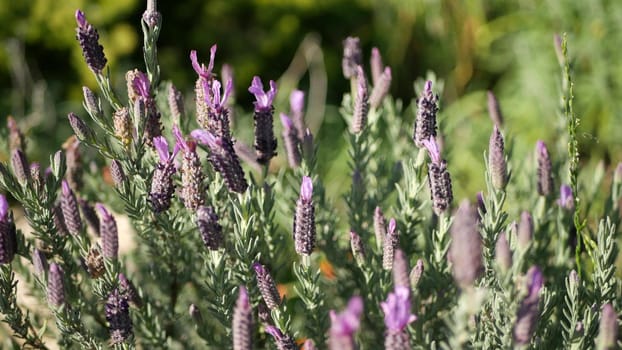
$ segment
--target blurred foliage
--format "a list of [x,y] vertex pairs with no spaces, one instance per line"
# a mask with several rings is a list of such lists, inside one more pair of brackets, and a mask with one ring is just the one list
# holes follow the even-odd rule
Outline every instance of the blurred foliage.
[[[455,177],[459,194],[473,193],[484,186],[480,170],[491,127],[486,108],[486,90],[493,90],[500,100],[506,122],[506,132],[513,141],[514,151],[523,154],[531,152],[538,138],[554,144],[559,130],[559,100],[549,96],[559,96],[560,75],[553,45],[553,33],[568,32],[575,79],[575,109],[582,121],[580,128],[581,156],[587,160],[605,159],[606,164],[622,160],[621,151],[622,55],[622,2],[611,0],[521,0],[517,1],[477,0],[188,0],[184,1],[162,1],[157,5],[163,16],[163,30],[158,44],[163,80],[171,80],[185,92],[190,103],[195,72],[190,67],[188,55],[191,49],[198,49],[200,60],[207,61],[211,44],[218,43],[217,70],[226,61],[234,66],[236,78],[237,101],[244,110],[251,110],[251,96],[245,91],[254,74],[267,79],[280,79],[281,90],[277,112],[287,110],[287,95],[296,86],[306,91],[313,88],[313,68],[319,81],[327,80],[327,86],[316,90],[320,98],[312,99],[309,108],[317,112],[309,122],[320,140],[321,152],[330,152],[335,164],[322,164],[328,175],[345,168],[345,143],[340,136],[345,125],[337,111],[342,95],[349,87],[341,73],[341,41],[349,35],[360,36],[367,60],[372,46],[379,46],[386,64],[393,68],[393,94],[408,106],[415,95],[412,81],[432,70],[444,83],[442,103],[442,131],[448,142],[450,169]],[[131,0],[67,1],[37,0],[0,0],[0,115],[14,115],[37,143],[29,150],[56,148],[71,133],[64,117],[69,110],[82,111],[80,84],[94,85],[92,76],[83,62],[75,38],[74,9],[83,8],[89,21],[98,28],[114,81],[123,86],[123,74],[128,69],[142,66],[141,38],[139,20],[144,8],[144,1]],[[301,42],[312,38],[324,50],[309,61]],[[301,69],[295,55],[304,55]],[[553,156],[566,150],[560,148],[552,151]],[[337,185],[349,179],[334,179]]]

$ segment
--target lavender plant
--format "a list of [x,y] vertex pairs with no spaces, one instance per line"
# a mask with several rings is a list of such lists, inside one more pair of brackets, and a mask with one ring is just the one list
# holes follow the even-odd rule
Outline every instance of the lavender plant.
[[[618,312],[622,307],[621,285],[616,269],[620,201],[622,197],[622,165],[615,168],[607,201],[601,214],[590,210],[590,178],[580,162],[576,137],[579,123],[572,109],[572,81],[565,39],[560,44],[566,155],[538,140],[535,155],[522,155],[538,165],[525,169],[531,180],[517,182],[511,168],[524,162],[507,148],[505,136],[517,133],[503,120],[500,102],[489,91],[488,104],[492,122],[489,143],[481,145],[485,190],[457,205],[453,188],[461,181],[453,178],[441,143],[458,144],[437,120],[443,84],[433,79],[417,84],[418,96],[409,109],[390,96],[391,68],[384,66],[379,49],[373,48],[368,68],[357,37],[344,40],[343,73],[352,88],[344,94],[341,113],[347,124],[349,187],[337,195],[330,193],[318,163],[326,162],[304,116],[304,91],[281,91],[271,79],[267,92],[257,75],[247,91],[255,98],[254,106],[240,106],[233,124],[233,68],[224,65],[220,81],[214,71],[221,60],[213,44],[208,65],[199,63],[199,52],[192,50],[187,66],[198,74],[194,87],[195,109],[184,109],[185,98],[171,82],[161,82],[156,43],[164,21],[152,0],[141,18],[145,72],[134,68],[126,74],[127,92],[117,91],[98,33],[82,11],[76,11],[77,39],[88,67],[96,77],[98,91],[83,87],[85,111],[70,112],[67,118],[75,136],[49,158],[49,167],[28,158],[27,141],[16,120],[8,118],[6,152],[10,165],[0,162],[0,307],[8,346],[30,348],[132,349],[136,348],[287,349],[375,349],[516,348],[615,349],[619,346]],[[40,301],[42,307],[22,303],[26,292]],[[274,114],[280,113],[282,142],[278,142]],[[280,103],[279,94],[289,95],[289,112]],[[253,128],[254,140],[246,140],[242,129]],[[17,223],[13,212],[23,212],[26,223]]]

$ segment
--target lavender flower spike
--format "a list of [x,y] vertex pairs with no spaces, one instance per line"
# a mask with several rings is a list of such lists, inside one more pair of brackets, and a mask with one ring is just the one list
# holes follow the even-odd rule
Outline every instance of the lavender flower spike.
[[83,225],[80,214],[77,200],[73,191],[66,180],[62,181],[61,199],[60,199],[63,216],[65,220],[65,224],[69,232],[74,235],[78,235],[82,231]]
[[342,66],[343,74],[346,79],[351,79],[357,77],[357,67],[362,64],[362,55],[360,43],[360,39],[357,37],[348,37],[343,41],[344,51],[343,49]]
[[597,349],[602,350],[610,350],[617,349],[618,329],[618,316],[612,304],[608,303],[603,305],[599,325],[599,332],[596,343]]
[[381,307],[385,315],[384,320],[387,330],[385,334],[385,349],[394,350],[410,349],[409,338],[406,328],[408,324],[417,320],[417,317],[411,313],[410,291],[408,287],[396,287],[393,293],[389,293],[387,300],[381,303]]
[[255,148],[258,162],[265,165],[269,163],[270,159],[276,155],[276,150],[277,142],[274,136],[273,127],[273,115],[274,111],[273,102],[277,92],[275,81],[270,80],[270,88],[266,93],[263,89],[263,85],[261,80],[257,75],[252,79],[252,84],[248,89],[256,98],[254,113],[254,118]]
[[352,350],[356,349],[356,345],[354,335],[360,327],[360,321],[363,311],[363,299],[359,296],[355,296],[350,299],[346,308],[346,309],[337,314],[334,310],[330,310],[331,328],[330,326],[328,345],[330,350]]
[[0,194],[0,264],[9,264],[13,259],[17,250],[17,245],[16,228],[11,214],[9,210],[9,206],[5,196]]
[[548,196],[553,193],[553,183],[552,166],[551,161],[548,150],[545,143],[539,139],[536,146],[537,160],[537,189],[539,194],[543,196]]
[[312,252],[315,245],[316,228],[315,227],[315,214],[314,205],[312,199],[313,184],[311,178],[307,176],[303,176],[299,199],[297,200],[295,214],[293,229],[296,253],[309,256]]
[[428,176],[434,212],[438,215],[440,215],[448,209],[453,199],[453,194],[450,174],[447,169],[447,165],[446,161],[441,159],[440,152],[437,143],[431,135],[428,140],[423,141],[423,145],[427,148],[431,161],[428,165]]
[[96,74],[100,74],[105,66],[107,61],[103,51],[103,47],[99,43],[99,36],[97,30],[89,23],[87,21],[83,12],[79,10],[76,10],[75,15],[76,21],[78,26],[76,30],[76,37],[82,50],[82,52],[88,67]]
[[59,265],[55,263],[51,263],[49,269],[47,284],[47,297],[49,304],[53,307],[57,308],[61,306],[65,303],[64,276],[64,273],[62,269]]
[[351,246],[352,254],[355,260],[360,267],[364,266],[366,259],[365,249],[361,239],[359,235],[352,230],[350,233],[350,242]]
[[283,334],[281,330],[274,326],[270,325],[266,327],[266,333],[270,334],[274,338],[276,346],[278,350],[298,350],[298,347],[294,341],[292,337],[287,334]]
[[394,255],[394,261],[392,271],[393,282],[395,287],[405,287],[410,289],[409,269],[409,265],[408,258],[404,252],[404,251],[400,249],[396,249]]
[[215,43],[210,49],[210,58],[209,63],[207,67],[203,64],[199,64],[196,50],[192,50],[190,53],[190,57],[193,68],[198,75],[200,79],[208,80],[212,79],[212,74],[217,46]]
[[213,207],[202,206],[197,207],[196,214],[196,222],[202,239],[206,247],[211,250],[218,250],[221,246],[223,242],[222,227],[218,222],[219,218],[216,213]]
[[182,152],[181,172],[182,186],[180,196],[187,210],[194,211],[205,202],[204,195],[204,187],[203,183],[204,177],[200,160],[196,150],[196,142],[192,140],[188,141],[185,140],[178,126],[174,124],[172,131],[176,139],[176,145]]
[[517,314],[517,318],[514,327],[514,340],[516,344],[521,345],[529,344],[535,330],[539,314],[539,310],[538,306],[539,302],[540,291],[543,285],[543,278],[541,270],[536,266],[532,266],[527,273],[527,287],[528,293],[521,303]]
[[239,291],[239,295],[234,309],[232,330],[233,334],[233,350],[248,350],[252,349],[252,333],[253,335],[252,326],[253,321],[252,314],[252,309],[249,298],[248,292],[244,286],[240,286]]
[[100,232],[102,240],[102,251],[105,258],[112,259],[117,259],[118,255],[119,244],[118,237],[118,231],[116,221],[114,217],[110,213],[101,203],[97,203],[96,207],[100,214]]
[[198,129],[191,132],[191,136],[195,138],[198,142],[208,146],[211,151],[209,156],[209,160],[215,170],[221,174],[229,190],[238,193],[243,193],[248,187],[245,177],[238,158],[233,148],[232,140],[222,137],[218,137],[205,130]]
[[353,115],[352,124],[352,131],[357,134],[363,131],[366,125],[367,121],[367,117],[369,110],[369,95],[367,83],[362,67],[358,66],[356,69],[357,73],[356,78],[357,84],[357,88],[356,95],[354,99]]
[[398,244],[399,237],[396,228],[396,223],[395,219],[391,219],[389,223],[387,233],[383,241],[383,254],[382,261],[384,270],[392,270],[393,266],[395,249],[397,248]]
[[11,165],[13,172],[20,185],[24,186],[31,182],[31,176],[29,168],[28,162],[24,153],[21,149],[16,149],[12,151],[11,160]]
[[384,99],[388,94],[390,89],[392,78],[392,72],[390,67],[386,67],[380,75],[374,85],[369,99],[371,108],[375,109],[379,107],[382,103]]
[[570,186],[566,184],[562,184],[560,187],[560,197],[557,201],[557,204],[562,208],[566,210],[570,210],[574,209],[574,199],[572,190]]
[[527,211],[523,211],[521,214],[521,218],[518,225],[517,234],[517,241],[519,249],[527,249],[533,237],[534,231],[534,227],[532,215]]
[[432,88],[432,81],[427,81],[421,94],[417,102],[417,114],[414,128],[413,137],[416,146],[420,148],[424,146],[424,142],[432,137],[436,137],[437,133],[436,119],[436,115],[438,111],[438,96],[434,95]]
[[148,200],[151,205],[152,209],[156,214],[166,210],[170,207],[172,194],[174,190],[174,186],[172,176],[175,172],[173,160],[177,153],[177,149],[175,149],[172,155],[169,152],[168,144],[166,140],[163,136],[153,137],[153,143],[159,157],[159,162],[157,163],[153,173],[150,191]]
[[449,249],[448,256],[452,263],[452,271],[454,279],[459,286],[463,289],[471,287],[483,271],[482,252],[482,247],[481,238],[478,227],[478,215],[477,211],[466,198],[461,204],[457,211],[450,231],[452,239]]
[[386,234],[386,220],[382,211],[381,207],[376,207],[374,213],[373,218],[373,222],[374,232],[378,249],[382,249],[384,241]]
[[507,184],[507,166],[504,154],[504,139],[496,124],[495,126],[489,140],[488,163],[490,177],[493,187],[498,190],[503,190]]
[[503,116],[497,99],[492,91],[488,91],[487,93],[488,109],[489,115],[493,123],[500,129],[503,125]]
[[281,298],[279,294],[274,281],[268,270],[264,266],[259,263],[254,263],[253,266],[256,276],[258,287],[265,302],[268,308],[271,310],[278,308],[281,302]]
[[109,330],[112,344],[119,344],[127,341],[132,335],[132,322],[129,313],[129,304],[126,296],[120,293],[118,289],[114,289],[107,299],[104,309],[105,309],[105,317],[109,324]]
[[380,80],[384,69],[385,69],[380,52],[380,51],[377,47],[373,47],[371,51],[370,64],[372,80],[373,85],[376,86]]
[[280,116],[281,122],[283,126],[283,131],[282,135],[286,151],[289,164],[291,168],[295,168],[299,167],[302,159],[300,147],[301,147],[301,142],[297,130],[293,124],[292,120],[285,114],[281,113]]
[[301,139],[303,138],[305,129],[304,122],[304,101],[305,95],[303,91],[299,90],[293,90],[290,95],[290,108],[293,121],[296,128],[298,137]]

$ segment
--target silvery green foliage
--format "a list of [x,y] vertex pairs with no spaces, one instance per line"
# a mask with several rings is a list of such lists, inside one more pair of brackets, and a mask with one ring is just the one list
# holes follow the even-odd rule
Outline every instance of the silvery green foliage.
[[[186,64],[198,73],[194,96],[183,97],[168,81],[161,84],[156,45],[163,21],[152,0],[140,20],[144,35],[145,74],[133,70],[128,92],[116,91],[105,68],[116,64],[105,59],[95,27],[78,11],[78,38],[99,90],[83,89],[86,112],[71,113],[67,119],[79,141],[45,159],[31,159],[18,121],[9,118],[9,142],[0,149],[0,174],[0,215],[0,312],[7,327],[0,328],[1,346],[36,348],[124,349],[261,348],[296,349],[302,343],[309,348],[420,349],[476,348],[615,349],[622,286],[616,274],[619,205],[622,194],[622,165],[615,169],[605,204],[595,203],[604,171],[583,170],[577,150],[578,118],[572,109],[572,83],[564,39],[560,41],[562,80],[560,119],[564,147],[550,148],[538,168],[526,166],[527,180],[512,177],[512,169],[534,163],[534,154],[513,154],[511,136],[518,133],[513,123],[503,123],[500,112],[503,103],[490,94],[493,140],[478,145],[485,161],[478,163],[485,185],[475,206],[472,194],[458,212],[449,176],[453,158],[462,156],[461,141],[446,137],[445,117],[437,96],[443,96],[443,83],[432,76],[414,83],[422,95],[407,107],[387,94],[389,81],[377,48],[372,53],[372,68],[365,66],[358,38],[347,39],[344,64],[347,79],[373,81],[372,103],[361,108],[357,86],[344,95],[341,111],[347,125],[360,124],[355,133],[344,130],[347,165],[341,178],[327,177],[325,170],[333,144],[316,143],[318,130],[310,130],[304,119],[304,92],[292,92],[290,112],[273,93],[253,89],[263,113],[289,113],[291,120],[283,118],[285,142],[276,148],[272,121],[261,123],[256,146],[264,162],[240,163],[241,151],[250,147],[243,131],[258,106],[238,106],[235,126],[229,122],[233,84],[219,81],[213,71],[223,60],[212,45],[208,66],[200,64],[194,51]],[[100,237],[95,236],[94,221],[78,203],[98,203]],[[71,186],[78,163],[93,165],[82,171],[80,186]],[[196,113],[182,109],[184,99],[196,100]],[[41,301],[35,306],[21,303],[20,297],[27,294]],[[456,197],[461,196],[459,174],[455,174]],[[22,211],[26,225],[13,217]]]

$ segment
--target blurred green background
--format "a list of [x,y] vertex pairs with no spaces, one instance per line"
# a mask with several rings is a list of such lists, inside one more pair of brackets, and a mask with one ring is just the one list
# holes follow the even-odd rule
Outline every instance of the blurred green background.
[[[328,174],[346,169],[344,129],[346,125],[338,113],[341,97],[350,87],[341,74],[342,39],[350,35],[361,37],[366,63],[371,49],[376,45],[393,71],[392,93],[408,106],[414,97],[413,81],[431,71],[444,83],[441,104],[443,134],[451,152],[447,155],[458,194],[473,193],[483,187],[483,152],[487,147],[491,126],[486,107],[486,90],[494,91],[501,103],[506,122],[505,132],[514,142],[514,152],[520,156],[530,153],[537,139],[544,139],[552,145],[558,137],[560,72],[553,45],[553,33],[568,33],[570,55],[574,58],[575,110],[582,119],[579,137],[582,158],[586,161],[605,160],[606,164],[622,161],[622,117],[620,113],[622,100],[622,2],[613,0],[520,0],[516,1],[488,0],[182,0],[159,2],[158,9],[163,15],[163,29],[159,43],[159,54],[163,80],[171,80],[186,93],[186,104],[192,105],[192,91],[195,74],[187,57],[191,49],[198,49],[200,61],[207,61],[211,44],[218,43],[217,70],[225,61],[235,68],[237,101],[247,112],[252,108],[252,100],[246,90],[254,74],[265,79],[280,79],[281,90],[277,112],[288,110],[287,97],[293,87],[310,90],[309,123],[317,135],[325,156],[335,161],[322,164]],[[95,86],[92,75],[83,62],[75,37],[74,11],[79,7],[99,31],[115,84],[123,92],[125,71],[135,67],[143,70],[140,19],[146,1],[130,0],[20,0],[0,0],[0,116],[13,115],[31,138],[29,156],[33,159],[45,158],[71,134],[65,115],[72,110],[84,115],[81,105],[81,85]],[[403,117],[414,120],[413,112],[406,110]],[[553,149],[554,156],[565,149]]]

